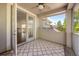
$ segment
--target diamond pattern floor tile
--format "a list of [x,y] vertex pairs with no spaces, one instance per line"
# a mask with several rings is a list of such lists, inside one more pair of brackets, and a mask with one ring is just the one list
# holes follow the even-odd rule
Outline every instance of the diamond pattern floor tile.
[[64,46],[54,43],[49,42],[49,41],[38,39],[36,40],[35,40],[31,42],[30,42],[18,47],[17,51],[19,51],[18,54],[18,56],[22,56],[20,55],[25,56],[64,56]]

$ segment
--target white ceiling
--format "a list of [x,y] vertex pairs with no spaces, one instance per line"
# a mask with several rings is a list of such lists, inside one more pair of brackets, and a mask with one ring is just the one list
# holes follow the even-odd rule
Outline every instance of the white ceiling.
[[36,14],[39,14],[49,11],[63,7],[66,7],[68,5],[65,3],[45,3],[45,5],[44,3],[45,7],[41,12],[36,6],[39,4],[37,3],[19,3],[17,4],[28,10]]

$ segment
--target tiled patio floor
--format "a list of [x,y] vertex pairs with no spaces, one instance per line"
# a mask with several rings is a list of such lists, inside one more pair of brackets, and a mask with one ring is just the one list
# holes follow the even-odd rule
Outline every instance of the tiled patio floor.
[[0,56],[15,56],[13,51],[10,51],[0,54]]
[[49,41],[38,39],[36,40],[35,40],[31,42],[30,42],[18,47],[17,51],[17,55],[20,56],[64,56],[65,55],[64,52],[64,46],[54,43],[49,42]]

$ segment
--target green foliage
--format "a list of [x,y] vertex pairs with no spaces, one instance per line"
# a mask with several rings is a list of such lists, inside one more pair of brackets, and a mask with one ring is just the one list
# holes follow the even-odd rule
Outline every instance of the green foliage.
[[63,31],[66,31],[66,20],[65,18],[63,25]]
[[74,26],[74,30],[75,32],[79,32],[79,10],[75,12],[75,17],[74,17],[76,21],[75,20]]
[[61,21],[58,21],[57,24],[57,29],[61,31],[63,31],[63,24],[62,26]]
[[74,25],[74,31],[77,32],[79,31],[79,22],[77,20]]
[[65,33],[66,29],[66,19],[65,19],[63,24],[61,24],[61,21],[58,21],[57,24],[57,29],[60,31],[64,31]]
[[79,8],[78,11],[75,12],[75,14],[74,18],[77,20],[79,20]]
[[[76,11],[74,15],[76,15],[74,17],[76,21],[75,20],[74,26],[74,30],[75,32],[79,32],[79,8],[78,11]],[[61,21],[58,21],[57,24],[57,29],[61,31],[64,31],[65,33],[66,29],[66,19],[65,19],[63,24],[61,24]]]

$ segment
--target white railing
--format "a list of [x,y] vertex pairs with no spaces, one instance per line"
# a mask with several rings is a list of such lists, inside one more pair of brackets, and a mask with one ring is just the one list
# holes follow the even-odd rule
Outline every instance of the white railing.
[[73,49],[76,55],[79,56],[79,33],[73,33],[73,41],[72,39],[73,45]]
[[53,30],[45,29],[39,29],[39,38],[45,39],[50,41],[62,44],[65,44],[65,32],[57,32]]

